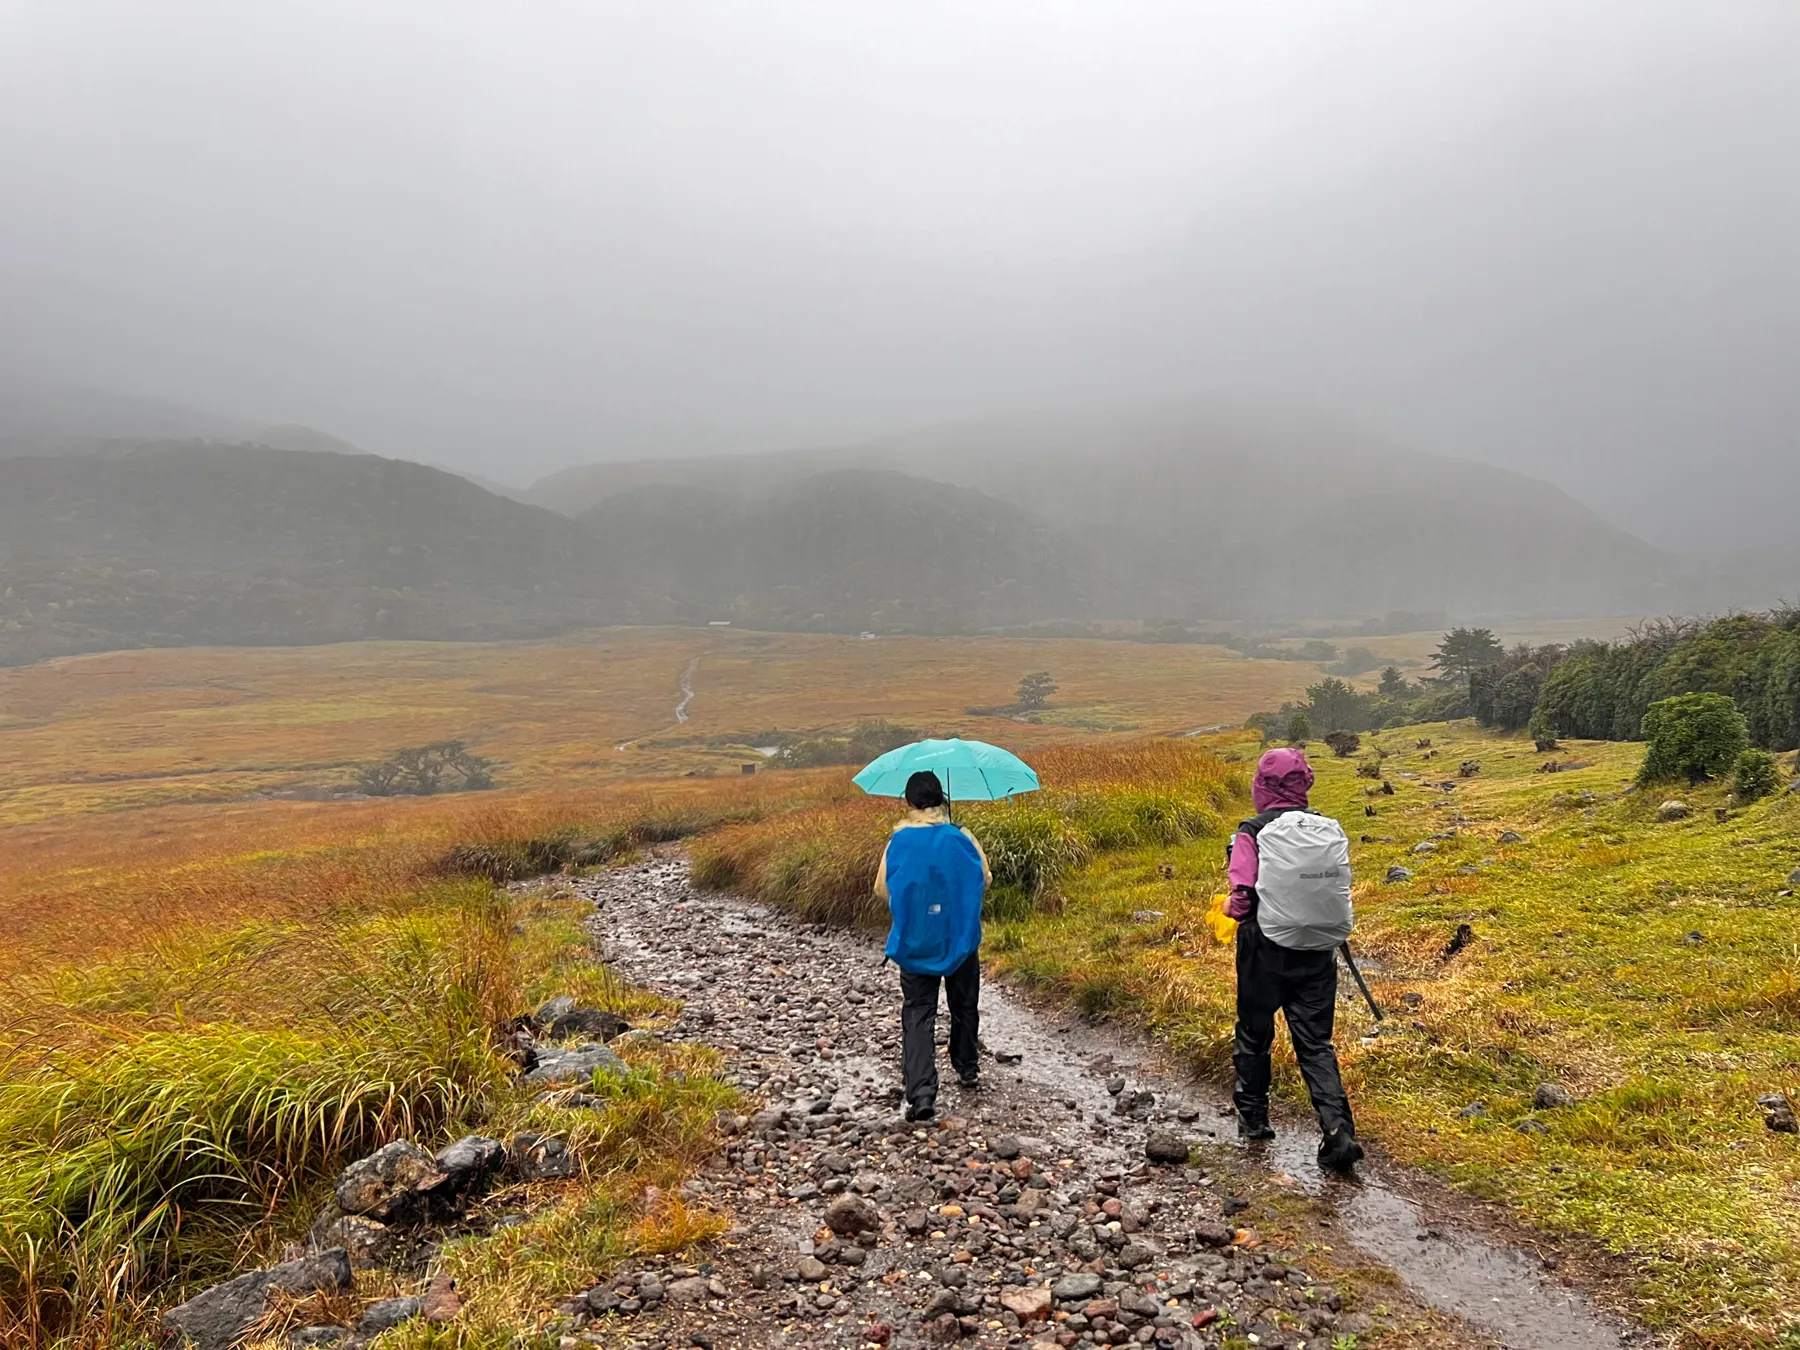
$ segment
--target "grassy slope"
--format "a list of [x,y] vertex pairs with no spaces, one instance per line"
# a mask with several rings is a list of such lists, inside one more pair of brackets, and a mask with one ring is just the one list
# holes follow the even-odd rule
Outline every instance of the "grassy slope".
[[[1623,796],[1642,747],[1572,744],[1555,757],[1589,767],[1545,776],[1530,745],[1437,726],[1382,733],[1396,796],[1369,799],[1351,761],[1321,761],[1316,804],[1344,819],[1349,829],[1395,840],[1356,847],[1360,946],[1386,974],[1375,984],[1401,1034],[1367,1040],[1368,1014],[1346,1001],[1338,1040],[1365,1130],[1398,1157],[1434,1168],[1475,1196],[1504,1202],[1550,1232],[1589,1236],[1635,1262],[1638,1312],[1695,1346],[1754,1345],[1800,1302],[1800,1156],[1792,1137],[1766,1131],[1754,1097],[1800,1081],[1800,963],[1792,934],[1800,902],[1780,894],[1796,861],[1800,803],[1789,795],[1713,820],[1723,788]],[[1076,999],[1093,1012],[1137,1015],[1196,1066],[1221,1075],[1228,1068],[1232,986],[1229,952],[1208,935],[1201,917],[1222,879],[1217,841],[1107,855],[1069,881],[1065,911],[991,929],[989,947],[1001,969]],[[1561,1082],[1581,1099],[1570,1109],[1533,1111],[1530,1097],[1543,1081]],[[1409,847],[1460,816],[1459,838],[1420,858]],[[1454,777],[1461,758],[1479,758],[1483,771],[1446,794],[1424,784]],[[1439,956],[1458,923],[1472,924],[1478,940],[1447,964]],[[1657,821],[1654,807],[1679,794],[1697,808],[1684,822]],[[1387,887],[1378,878],[1402,860],[1418,872],[1411,882]],[[1487,1119],[1463,1119],[1464,1106],[1485,1101]],[[1525,834],[1524,844],[1496,844],[1506,827]],[[1429,761],[1413,742],[1428,734],[1437,746]],[[1163,911],[1162,921],[1132,922],[1142,910]],[[1541,1121],[1541,1136],[1512,1127]],[[1299,1096],[1290,1065],[1285,1090]]]

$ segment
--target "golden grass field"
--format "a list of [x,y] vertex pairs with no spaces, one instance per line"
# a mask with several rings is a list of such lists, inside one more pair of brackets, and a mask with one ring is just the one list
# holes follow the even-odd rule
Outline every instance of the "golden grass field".
[[[483,644],[351,644],[305,648],[179,649],[95,655],[0,671],[0,923],[11,939],[0,948],[0,972],[129,947],[181,922],[294,912],[405,888],[420,860],[473,833],[531,832],[550,820],[605,820],[638,811],[647,792],[675,802],[781,798],[817,777],[780,773],[739,780],[739,764],[761,758],[744,748],[708,748],[707,737],[847,727],[876,715],[934,734],[972,734],[1022,747],[1230,723],[1297,694],[1318,668],[1294,662],[1246,661],[1222,649],[1077,640],[862,639],[682,629],[610,631],[551,642]],[[499,791],[439,798],[326,801],[270,799],[269,794],[351,785],[357,767],[405,746],[458,737],[498,762]],[[1022,674],[1047,667],[1063,685],[1046,726],[967,716],[966,707],[1006,704]],[[685,725],[673,718],[687,672],[695,690]],[[1068,726],[1070,719],[1134,730],[1092,733]],[[692,771],[729,774],[730,782],[682,777]]]
[[[0,671],[0,826],[129,807],[237,801],[253,794],[349,784],[357,764],[383,758],[399,747],[458,737],[500,762],[504,788],[543,788],[677,776],[695,768],[735,771],[744,750],[706,748],[706,738],[848,726],[878,716],[940,734],[988,734],[1025,746],[1070,738],[1072,721],[1155,733],[1226,723],[1295,695],[1319,674],[1312,664],[1244,660],[1221,648],[1094,641],[957,638],[851,638],[728,630],[636,629],[530,643],[363,643],[300,648],[197,648],[110,653]],[[1021,675],[1048,668],[1063,686],[1043,727],[967,716],[965,708],[1009,703]],[[681,678],[690,668],[695,692],[685,725],[674,721]]]

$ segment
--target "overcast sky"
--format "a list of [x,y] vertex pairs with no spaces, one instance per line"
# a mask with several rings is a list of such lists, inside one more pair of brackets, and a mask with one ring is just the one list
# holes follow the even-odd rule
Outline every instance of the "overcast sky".
[[370,447],[520,481],[582,459],[849,439],[961,415],[1054,402],[1247,393],[1333,410],[1413,445],[1540,472],[1657,541],[1779,528],[1791,535],[1800,456],[1800,4],[1792,0],[1437,0],[887,4],[852,0],[531,4],[0,0],[0,373],[150,394],[257,421],[303,421]]

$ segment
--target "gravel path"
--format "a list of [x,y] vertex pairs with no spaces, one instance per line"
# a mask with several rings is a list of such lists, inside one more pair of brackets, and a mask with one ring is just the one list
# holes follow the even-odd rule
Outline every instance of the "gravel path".
[[[727,1209],[737,1222],[703,1266],[635,1266],[578,1298],[581,1341],[613,1346],[820,1347],[965,1343],[971,1346],[1220,1346],[1228,1336],[1259,1347],[1490,1346],[1501,1342],[1413,1299],[1391,1275],[1358,1259],[1331,1265],[1332,1216],[1294,1178],[1247,1160],[1215,1105],[1131,1061],[1137,1053],[1089,1027],[1037,1013],[990,986],[983,994],[984,1086],[965,1093],[944,1065],[939,1120],[907,1126],[899,1111],[898,981],[868,936],[800,924],[737,899],[693,892],[679,856],[607,871],[571,884],[597,907],[591,925],[602,957],[625,977],[686,1000],[667,1038],[716,1045],[749,1102],[715,1164],[689,1185],[690,1198]],[[1189,1165],[1149,1163],[1145,1143],[1155,1133],[1198,1145]]]

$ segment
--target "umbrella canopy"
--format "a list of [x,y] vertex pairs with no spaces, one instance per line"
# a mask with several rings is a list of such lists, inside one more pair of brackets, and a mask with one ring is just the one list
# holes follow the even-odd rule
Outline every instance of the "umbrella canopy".
[[913,773],[928,770],[937,775],[951,801],[993,800],[1039,789],[1037,773],[1011,752],[984,742],[956,738],[925,740],[897,748],[878,757],[855,776],[853,781],[869,795],[903,797],[907,780]]

